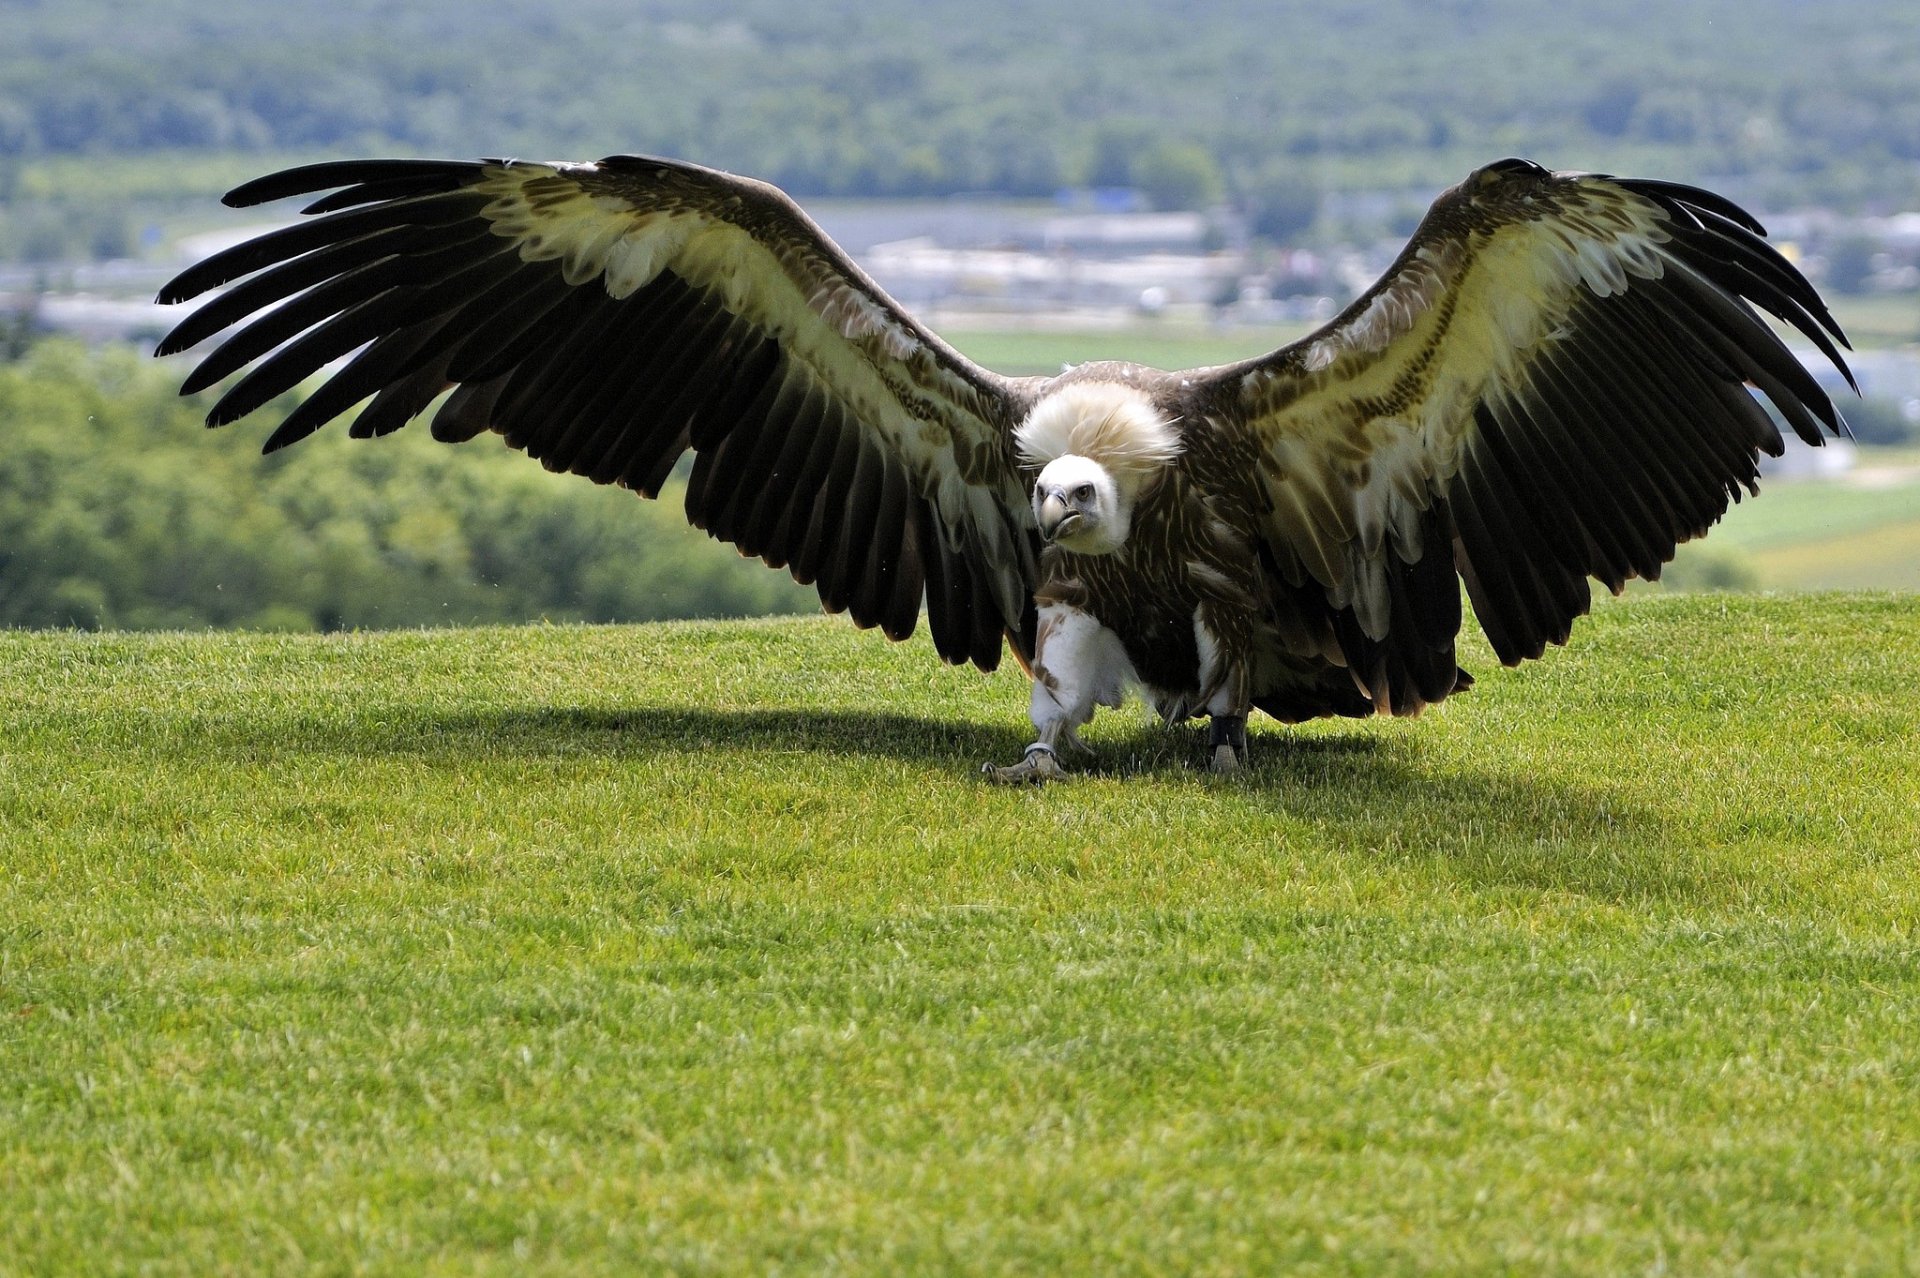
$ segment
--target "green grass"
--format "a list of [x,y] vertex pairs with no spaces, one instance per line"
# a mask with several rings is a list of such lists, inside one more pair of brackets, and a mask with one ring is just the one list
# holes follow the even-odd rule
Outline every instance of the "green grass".
[[1150,728],[1133,709],[1101,718],[1091,774],[1046,791],[996,791],[973,774],[1025,742],[1020,676],[981,677],[831,620],[301,636],[0,633],[0,1273],[350,1272],[1891,1273],[1920,1268],[1920,861],[1920,600],[1714,597],[1610,601],[1549,659],[1507,672],[1471,641],[1477,688],[1416,721],[1255,728],[1253,772],[1224,782],[1193,771],[1201,736]]
[[[1920,478],[1906,478],[1871,487],[1855,479],[1764,481],[1761,495],[1732,507],[1704,541],[1682,548],[1682,567],[1701,558],[1728,560],[1743,566],[1751,583],[1778,590],[1886,589],[1920,591]],[[1875,449],[1861,452],[1861,467],[1885,469],[1913,464],[1903,451]]]

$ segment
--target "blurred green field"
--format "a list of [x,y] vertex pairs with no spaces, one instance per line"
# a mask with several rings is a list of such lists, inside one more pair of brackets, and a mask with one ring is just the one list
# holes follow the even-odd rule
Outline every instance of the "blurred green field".
[[1682,548],[1679,560],[1683,577],[1690,561],[1705,555],[1736,566],[1749,575],[1740,583],[1774,590],[1881,589],[1920,591],[1920,466],[1911,465],[1909,453],[1861,449],[1854,473],[1834,479],[1763,480],[1761,495],[1734,506],[1705,540]]
[[[1754,557],[1763,586],[1779,589],[1869,588],[1920,591],[1920,516],[1880,526],[1860,534],[1840,539],[1824,539],[1776,549]],[[1915,499],[1920,502],[1920,491],[1915,491]]]
[[[1044,375],[1058,372],[1063,365],[1107,359],[1130,360],[1165,369],[1207,366],[1257,356],[1305,335],[1317,326],[1309,322],[1261,327],[1223,327],[1177,317],[1158,320],[1135,318],[1114,327],[1077,329],[941,327],[942,335],[964,353],[996,371],[1010,375]],[[1856,350],[1903,346],[1920,340],[1920,294],[1829,298],[1834,315]],[[1782,327],[1781,335],[1798,344],[1798,335]]]
[[1910,344],[1920,340],[1920,293],[1900,293],[1828,297],[1830,307],[1855,349],[1869,349]]

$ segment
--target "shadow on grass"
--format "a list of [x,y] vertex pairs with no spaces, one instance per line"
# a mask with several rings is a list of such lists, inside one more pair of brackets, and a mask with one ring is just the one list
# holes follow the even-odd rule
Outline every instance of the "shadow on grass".
[[[1663,818],[1612,791],[1549,771],[1467,770],[1435,760],[1415,732],[1382,734],[1369,730],[1258,731],[1250,770],[1228,779],[1203,772],[1205,725],[1166,729],[1143,721],[1129,731],[1104,733],[1094,756],[1068,760],[1077,772],[1154,788],[1146,803],[1242,804],[1246,847],[1271,846],[1277,858],[1314,848],[1384,867],[1414,868],[1478,886],[1577,893],[1621,902],[1719,897],[1697,861],[1668,837]],[[406,757],[453,769],[495,762],[638,758],[719,750],[808,757],[825,784],[837,757],[901,760],[957,782],[971,781],[982,763],[1018,760],[1029,736],[1024,724],[989,725],[895,713],[836,709],[649,707],[527,707],[450,711],[382,707],[323,717],[191,716],[171,744],[199,757],[228,755],[257,762],[278,755]]]
[[592,750],[610,754],[684,752],[720,748],[767,752],[886,757],[935,766],[974,766],[988,758],[1018,758],[1030,735],[1013,729],[884,712],[771,708],[728,711],[693,707],[640,707],[625,709],[542,707],[430,716],[407,741],[393,740],[389,748],[432,751],[458,740],[484,741],[494,753],[520,748],[531,754]]
[[[985,724],[879,711],[785,708],[723,709],[653,706],[630,708],[518,707],[383,720],[308,721],[285,743],[301,747],[389,754],[459,755],[471,752],[506,755],[689,753],[716,748],[783,754],[892,758],[970,777],[985,763],[1018,762],[1033,735],[1024,723]],[[1062,749],[1062,763],[1075,775],[1117,779],[1134,777],[1216,783],[1204,770],[1206,731],[1204,723],[1167,728],[1144,721],[1119,735],[1109,728],[1090,755]],[[1257,790],[1341,780],[1329,772],[1350,773],[1393,759],[1395,747],[1367,734],[1267,735],[1255,738],[1253,767],[1226,783]]]
[[[1723,895],[1686,851],[1674,846],[1659,815],[1627,803],[1619,794],[1550,773],[1464,771],[1436,766],[1414,732],[1385,737],[1368,731],[1262,731],[1254,737],[1252,767],[1228,780],[1201,771],[1207,735],[1204,724],[1166,729],[1144,721],[1125,734],[1104,736],[1093,756],[1068,761],[1085,775],[1157,786],[1190,791],[1197,798],[1246,802],[1248,843],[1271,842],[1278,856],[1293,840],[1310,839],[1347,857],[1396,868],[1418,867],[1473,886],[1578,894],[1625,904],[1655,899],[1703,900]],[[1017,760],[1030,736],[1023,724],[994,726],[882,712],[770,708],[735,710],[675,707],[600,709],[560,707],[430,716],[384,743],[387,749],[412,752],[655,754],[716,748],[814,756],[879,757],[901,760],[959,780],[970,777],[984,761]]]

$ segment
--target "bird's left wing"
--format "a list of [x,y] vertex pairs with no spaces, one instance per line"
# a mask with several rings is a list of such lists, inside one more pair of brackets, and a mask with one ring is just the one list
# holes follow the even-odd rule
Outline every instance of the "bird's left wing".
[[1679,541],[1702,534],[1744,490],[1755,490],[1758,452],[1780,453],[1781,435],[1746,386],[1757,387],[1808,443],[1842,427],[1828,396],[1750,306],[1749,300],[1799,329],[1850,378],[1834,342],[1842,334],[1807,281],[1763,240],[1760,225],[1732,203],[1702,190],[1659,182],[1551,172],[1523,160],[1488,165],[1440,198],[1385,278],[1326,327],[1268,356],[1192,375],[1194,404],[1218,437],[1247,456],[1266,550],[1294,588],[1324,593],[1346,660],[1378,709],[1415,710],[1454,687],[1453,637],[1461,621],[1456,568],[1496,653],[1510,665],[1567,638],[1570,621],[1590,607],[1589,576],[1618,591],[1630,576],[1656,577]]
[[212,407],[210,425],[239,419],[335,360],[352,357],[287,416],[265,444],[269,451],[296,441],[365,400],[351,433],[365,437],[395,431],[456,386],[432,420],[435,437],[458,442],[490,429],[548,466],[654,496],[687,449],[696,452],[685,503],[693,523],[817,587],[825,605],[900,638],[914,629],[923,594],[936,647],[945,659],[994,668],[1004,637],[1029,656],[1037,541],[1010,434],[1025,407],[1024,387],[967,361],[899,308],[776,188],[683,162],[622,156],[587,164],[386,160],[314,164],[251,181],[226,197],[235,207],[330,190],[302,211],[313,216],[191,266],[161,291],[160,302],[179,302],[238,280],[187,317],[159,346],[166,355],[240,325],[191,372],[182,390],[190,394],[254,364]]

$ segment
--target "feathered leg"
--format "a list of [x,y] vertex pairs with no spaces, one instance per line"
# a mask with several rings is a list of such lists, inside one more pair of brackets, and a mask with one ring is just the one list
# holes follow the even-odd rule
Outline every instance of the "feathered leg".
[[1067,776],[1058,761],[1057,747],[1063,743],[1091,753],[1077,735],[1077,728],[1091,720],[1096,705],[1120,706],[1125,683],[1132,677],[1132,667],[1117,636],[1088,613],[1055,603],[1040,609],[1029,714],[1037,735],[1020,762],[1006,767],[983,764],[983,775],[998,783],[1042,783]]
[[1246,720],[1250,709],[1249,681],[1243,644],[1223,643],[1223,635],[1239,635],[1238,629],[1216,628],[1212,611],[1204,607],[1195,614],[1195,635],[1201,658],[1201,677],[1205,708],[1210,718],[1209,745],[1209,767],[1216,775],[1237,772],[1247,764]]

